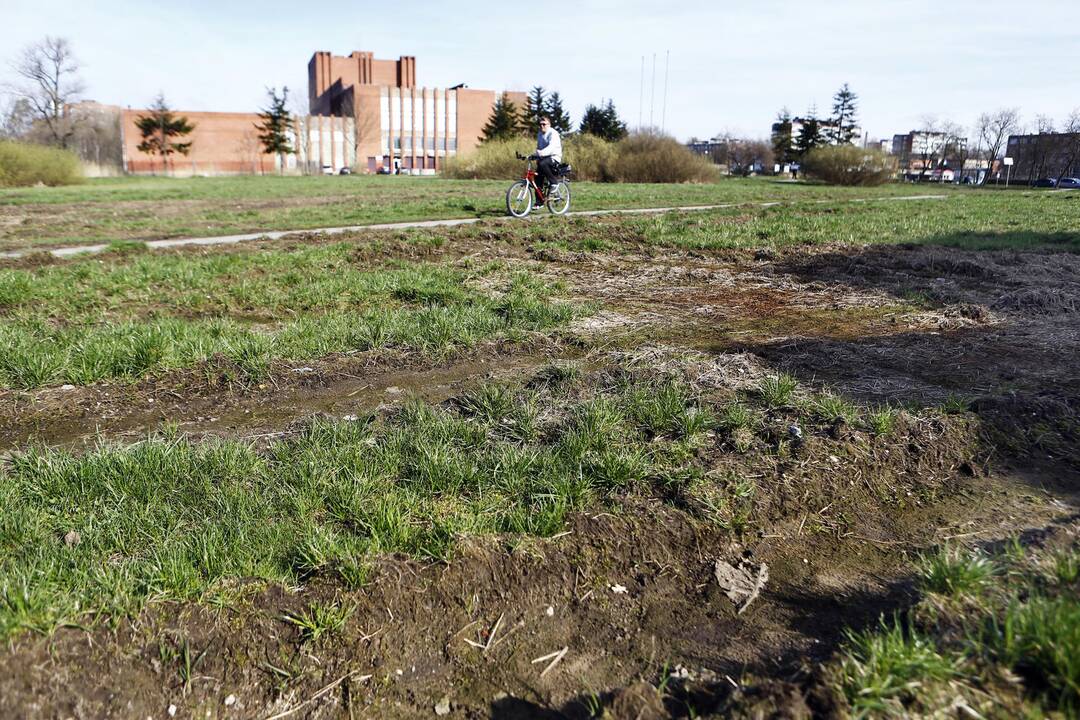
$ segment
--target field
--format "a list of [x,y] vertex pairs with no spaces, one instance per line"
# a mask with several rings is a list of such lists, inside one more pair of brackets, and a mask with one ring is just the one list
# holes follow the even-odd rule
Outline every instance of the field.
[[[124,180],[0,193],[0,241],[7,249],[111,241],[106,253],[61,260],[39,252],[0,261],[0,715],[43,717],[689,717],[1070,716],[1080,708],[1080,362],[1080,193],[943,190],[893,186],[869,191],[751,180],[707,186],[575,186],[577,209],[731,203],[719,210],[516,220],[497,218],[503,184],[407,178]],[[473,215],[483,220],[468,226],[297,235],[236,245],[149,250],[136,239]]]

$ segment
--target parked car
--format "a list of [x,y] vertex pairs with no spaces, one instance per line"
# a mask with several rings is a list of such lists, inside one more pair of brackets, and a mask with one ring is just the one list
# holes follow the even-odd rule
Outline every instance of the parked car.
[[347,166],[341,168],[338,174],[341,175],[350,175],[351,173],[351,169]]
[[1072,177],[1066,177],[1057,182],[1057,187],[1060,189],[1080,189],[1080,178]]
[[321,173],[324,175],[334,175],[335,171],[332,165],[321,165]]
[[1052,178],[1047,177],[1045,178],[1041,178],[1037,180],[1033,183],[1033,187],[1042,188],[1053,188],[1057,186],[1057,181]]

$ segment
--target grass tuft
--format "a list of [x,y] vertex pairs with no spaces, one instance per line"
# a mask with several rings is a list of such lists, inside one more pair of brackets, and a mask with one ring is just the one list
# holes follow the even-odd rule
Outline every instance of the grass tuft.
[[997,573],[997,568],[991,559],[978,552],[968,552],[958,548],[945,546],[935,552],[922,555],[917,564],[921,587],[924,591],[952,597],[977,596],[991,583]]
[[789,406],[792,401],[799,382],[791,375],[784,372],[776,375],[764,377],[757,387],[757,394],[765,406],[770,409],[776,409]]

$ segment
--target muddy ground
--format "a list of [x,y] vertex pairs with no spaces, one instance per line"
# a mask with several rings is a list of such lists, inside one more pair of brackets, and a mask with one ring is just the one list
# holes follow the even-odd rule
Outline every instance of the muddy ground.
[[[158,603],[131,621],[19,637],[0,654],[0,706],[7,715],[29,717],[426,717],[515,718],[700,716],[706,714],[791,717],[834,714],[832,700],[804,679],[835,650],[845,627],[863,628],[911,601],[910,553],[947,541],[988,541],[1075,521],[1080,490],[1080,258],[1067,252],[969,252],[931,247],[864,247],[711,253],[664,251],[630,245],[622,252],[584,253],[491,240],[480,250],[456,245],[452,237],[431,260],[456,263],[478,252],[523,264],[565,283],[572,297],[597,304],[594,312],[565,331],[518,345],[495,343],[442,359],[382,353],[276,367],[273,379],[257,387],[221,386],[199,370],[127,384],[0,394],[0,445],[6,452],[32,441],[67,445],[140,436],[169,420],[191,435],[260,438],[287,433],[314,413],[344,415],[399,402],[412,393],[437,403],[484,379],[524,380],[551,360],[571,360],[594,370],[619,362],[657,363],[688,349],[698,354],[701,384],[734,390],[767,372],[788,370],[809,387],[830,387],[859,402],[903,404],[919,419],[885,440],[854,431],[820,433],[792,458],[733,455],[719,440],[705,449],[708,463],[734,463],[769,487],[751,529],[735,534],[703,520],[676,498],[629,498],[609,512],[576,516],[565,534],[551,539],[465,539],[448,565],[382,557],[367,589],[347,593],[331,579],[315,577],[298,589],[239,582],[245,600],[230,608]],[[317,599],[343,598],[357,606],[343,635],[307,642],[282,616]],[[716,560],[767,562],[770,576],[760,599],[740,615],[713,577]],[[176,656],[181,645],[198,658],[189,674],[178,671]]]

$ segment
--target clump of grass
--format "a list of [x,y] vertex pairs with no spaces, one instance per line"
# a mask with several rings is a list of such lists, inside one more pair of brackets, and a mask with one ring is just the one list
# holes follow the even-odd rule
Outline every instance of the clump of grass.
[[868,427],[875,435],[884,436],[891,434],[893,431],[899,414],[896,409],[888,406],[884,406],[872,410],[868,413],[867,420]]
[[965,551],[956,547],[945,546],[934,552],[923,555],[917,563],[920,579],[920,586],[924,591],[952,597],[977,596],[989,585],[997,573],[997,569],[992,560],[981,553]]
[[852,425],[858,420],[859,410],[855,405],[838,395],[830,393],[815,396],[810,404],[811,411],[826,422],[832,423],[841,422]]
[[757,394],[765,406],[770,409],[776,409],[790,405],[799,382],[791,375],[784,372],[776,375],[768,376],[762,379],[757,388]]
[[970,410],[970,402],[961,396],[950,394],[941,405],[941,409],[943,413],[951,415],[961,414]]
[[630,415],[645,432],[653,436],[662,435],[684,438],[691,437],[706,430],[715,423],[709,412],[699,406],[690,389],[684,384],[670,379],[661,383],[658,388],[638,388],[627,396]]
[[752,411],[745,404],[738,402],[733,402],[724,406],[719,415],[718,420],[718,426],[724,430],[731,432],[742,429],[748,429],[755,423],[756,419]]
[[1051,706],[1064,711],[1080,711],[1080,603],[1074,595],[1065,595],[1054,598],[1035,596],[1024,603],[1016,599],[1008,605],[1003,618],[991,617],[984,638],[991,652],[1026,678],[1030,687],[1038,689],[1050,702]]
[[316,602],[310,603],[305,611],[300,611],[296,613],[287,613],[282,617],[285,621],[300,628],[305,641],[317,642],[322,635],[339,633],[344,629],[348,620],[355,610],[355,606],[344,604],[338,600],[327,604]]
[[869,717],[888,715],[902,717],[907,715],[907,705],[930,683],[947,681],[959,674],[958,661],[939,652],[932,638],[926,636],[911,628],[906,629],[895,617],[890,624],[882,620],[879,630],[860,633],[848,633],[846,646],[841,653],[838,671],[840,689],[857,717]]
[[1051,553],[1048,559],[1048,569],[1053,580],[1062,585],[1074,585],[1080,578],[1080,553],[1072,549],[1065,549]]

